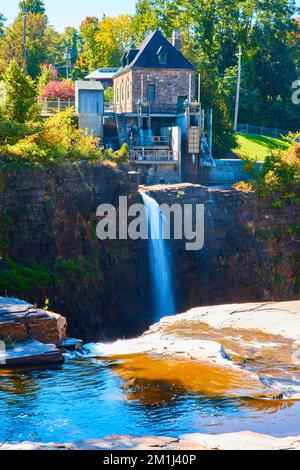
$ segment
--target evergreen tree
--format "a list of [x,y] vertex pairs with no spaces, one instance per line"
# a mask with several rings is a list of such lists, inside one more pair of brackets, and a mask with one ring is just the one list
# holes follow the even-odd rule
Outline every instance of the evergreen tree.
[[0,13],[0,37],[4,35],[4,27],[6,19],[3,14]]
[[22,16],[25,12],[35,14],[45,14],[45,9],[44,2],[41,0],[21,0],[19,4],[20,13]]
[[31,117],[32,112],[34,108],[36,95],[34,83],[30,77],[26,75],[24,69],[20,67],[16,60],[13,59],[7,68],[4,75],[5,97],[5,103],[4,107],[6,118],[22,123]]

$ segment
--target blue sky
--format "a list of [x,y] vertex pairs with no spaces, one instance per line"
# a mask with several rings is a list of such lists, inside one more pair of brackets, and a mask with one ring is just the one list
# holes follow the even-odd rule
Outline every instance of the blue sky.
[[[101,17],[104,13],[109,16],[114,16],[123,13],[133,13],[135,9],[135,0],[45,0],[46,11],[50,22],[53,26],[61,32],[65,26],[73,26],[77,27],[86,16],[96,16]],[[18,13],[18,6],[19,0],[0,0],[0,11],[7,19],[10,24]]]

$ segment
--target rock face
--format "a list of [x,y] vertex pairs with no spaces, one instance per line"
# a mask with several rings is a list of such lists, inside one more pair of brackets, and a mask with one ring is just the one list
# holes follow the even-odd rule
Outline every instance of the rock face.
[[[140,334],[154,322],[147,241],[117,240],[98,241],[95,234],[97,206],[102,203],[117,205],[119,196],[129,196],[129,202],[141,202],[136,185],[130,182],[127,167],[115,169],[109,166],[82,163],[44,168],[0,168],[0,287],[0,293],[27,299],[42,306],[48,297],[50,309],[67,317],[70,335],[89,341],[99,341],[124,337],[133,337]],[[177,311],[184,311],[194,306],[257,301],[278,301],[296,299],[300,293],[299,237],[296,232],[299,227],[299,215],[296,207],[286,201],[281,209],[271,207],[268,201],[260,200],[253,194],[244,194],[234,190],[210,189],[195,185],[176,185],[172,187],[147,188],[152,196],[160,202],[187,204],[200,203],[206,207],[205,248],[198,252],[186,252],[184,242],[175,241],[170,244],[173,256],[174,290],[177,294]]]
[[62,341],[66,339],[66,332],[67,324],[65,318],[55,313],[35,308],[30,304],[16,299],[0,297],[0,337],[9,337],[13,340],[21,341],[34,340],[43,343],[48,344],[60,345]]
[[205,239],[204,248],[199,252],[185,251],[185,243],[178,241],[171,242],[174,255],[175,287],[177,294],[177,311],[184,311],[194,306],[267,301],[278,301],[298,299],[300,295],[300,239],[299,234],[300,218],[298,208],[286,201],[281,209],[273,208],[270,201],[259,197],[254,193],[245,193],[231,189],[224,189],[209,188],[197,185],[184,184],[169,186],[158,186],[147,189],[150,195],[160,203],[179,204],[183,207],[187,204],[203,204],[205,208]]

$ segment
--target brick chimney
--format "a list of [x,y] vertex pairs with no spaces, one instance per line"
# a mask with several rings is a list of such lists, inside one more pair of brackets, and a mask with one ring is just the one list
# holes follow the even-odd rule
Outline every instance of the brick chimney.
[[175,48],[180,51],[181,51],[181,35],[180,31],[176,29],[176,30],[173,31],[172,39],[172,43]]

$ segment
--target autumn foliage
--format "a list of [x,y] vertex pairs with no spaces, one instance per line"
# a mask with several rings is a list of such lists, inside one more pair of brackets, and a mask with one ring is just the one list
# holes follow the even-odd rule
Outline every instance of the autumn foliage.
[[63,100],[74,99],[75,97],[75,87],[73,83],[67,80],[63,81],[54,80],[49,82],[40,92],[39,97],[41,100],[46,98],[52,100],[56,100],[59,98]]

